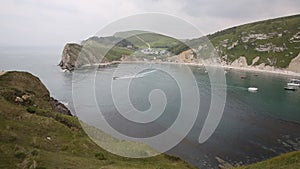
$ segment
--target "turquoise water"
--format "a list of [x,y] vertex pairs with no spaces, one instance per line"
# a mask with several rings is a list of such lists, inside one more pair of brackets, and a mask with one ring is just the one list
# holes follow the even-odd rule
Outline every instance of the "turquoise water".
[[[218,162],[215,157],[217,156],[233,164],[241,163],[246,164],[262,160],[282,153],[299,149],[300,141],[300,89],[294,92],[282,89],[292,77],[267,73],[229,70],[226,76],[227,97],[223,116],[217,129],[207,142],[200,144],[198,138],[209,109],[211,100],[211,90],[210,79],[204,67],[190,66],[190,70],[193,72],[200,95],[200,107],[196,121],[192,129],[179,145],[172,149],[168,153],[179,156],[191,163],[202,168],[217,168]],[[150,92],[154,89],[159,89],[163,90],[168,101],[163,114],[155,122],[147,124],[137,124],[124,119],[115,108],[109,88],[113,73],[118,69],[112,68],[98,71],[84,70],[77,72],[78,76],[74,79],[72,73],[63,73],[57,65],[60,59],[61,48],[18,48],[18,49],[2,47],[0,53],[0,69],[7,70],[17,70],[28,71],[39,77],[50,91],[51,95],[57,99],[67,103],[72,112],[85,121],[99,127],[95,112],[100,108],[106,119],[116,130],[129,136],[138,137],[148,137],[159,134],[170,127],[178,115],[181,100],[179,88],[175,80],[166,73],[161,71],[154,71],[140,78],[130,78],[130,71],[136,67],[144,67],[153,71],[153,64],[128,64],[123,68],[124,78],[117,80],[118,84],[116,90],[123,91],[122,84],[131,79],[130,94],[130,101],[137,110],[144,111],[150,108],[148,97]],[[184,69],[179,65],[156,65],[156,67],[164,67],[180,77],[184,77]],[[85,113],[78,114],[74,109],[72,94],[72,82],[76,89],[80,89],[78,96],[81,102],[75,104],[76,108]],[[259,91],[254,93],[248,92],[247,88],[252,86],[258,87]],[[91,104],[90,98],[96,98],[97,105]],[[90,85],[94,79],[95,88],[91,89]],[[241,80],[240,76],[248,76]],[[121,95],[119,99],[126,99]]]

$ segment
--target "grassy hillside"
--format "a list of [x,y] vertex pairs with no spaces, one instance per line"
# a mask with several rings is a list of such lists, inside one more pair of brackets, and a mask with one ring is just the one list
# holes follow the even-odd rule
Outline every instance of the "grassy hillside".
[[[291,16],[267,20],[238,26],[223,30],[207,36],[185,41],[185,43],[171,37],[154,33],[136,30],[116,33],[112,36],[106,37],[92,37],[82,42],[82,45],[85,45],[84,54],[84,58],[79,65],[89,63],[109,62],[119,60],[124,56],[128,57],[135,53],[133,57],[137,60],[150,59],[154,57],[152,56],[145,55],[139,50],[151,48],[158,51],[162,49],[166,50],[170,53],[164,56],[154,56],[158,58],[162,61],[169,60],[168,57],[179,54],[190,49],[189,47],[194,48],[198,54],[195,60],[197,62],[199,58],[205,59],[210,57],[212,48],[208,42],[210,41],[219,54],[221,60],[229,64],[242,56],[246,58],[247,64],[254,66],[262,64],[272,66],[279,68],[287,68],[291,62],[300,52],[300,15]],[[71,61],[67,61],[65,64],[76,65]],[[64,60],[65,56],[64,54],[62,60]]]
[[[162,60],[166,60],[167,57],[177,54],[188,49],[188,47],[180,41],[171,37],[159,34],[142,31],[129,31],[127,32],[117,32],[114,36],[102,37],[92,37],[85,40],[80,44],[66,44],[64,48],[61,61],[59,65],[63,69],[73,70],[75,67],[79,67],[83,65],[98,63],[102,62],[102,63],[115,61],[119,61],[125,58],[130,60],[130,59],[142,61],[143,59],[152,60],[156,57]],[[177,46],[181,46],[178,49]]]
[[[232,62],[241,56],[245,56],[247,60],[248,65],[251,65],[254,58],[259,57],[260,59],[253,65],[257,65],[264,63],[267,65],[273,66],[281,68],[286,68],[289,64],[293,58],[294,58],[299,54],[300,50],[299,43],[300,45],[300,15],[286,17],[273,19],[242,25],[223,30],[207,36],[208,38],[218,51],[222,60],[230,64]],[[204,46],[203,38],[196,39],[190,40],[186,43],[192,46],[196,49],[200,46]]]
[[297,152],[293,152],[281,155],[265,161],[254,164],[247,166],[239,167],[235,169],[299,169],[300,167],[300,151],[295,151]]
[[106,152],[89,139],[80,126],[78,120],[74,117],[55,112],[50,103],[50,95],[48,91],[38,78],[28,73],[22,72],[8,72],[0,76],[0,169],[7,169],[23,168],[42,169],[65,168],[73,169],[84,168],[86,169],[101,168],[111,169],[148,168],[158,169],[159,168],[176,168],[180,169],[185,168],[194,168],[178,158],[165,155],[160,155],[155,157],[143,159],[133,159],[120,157]]

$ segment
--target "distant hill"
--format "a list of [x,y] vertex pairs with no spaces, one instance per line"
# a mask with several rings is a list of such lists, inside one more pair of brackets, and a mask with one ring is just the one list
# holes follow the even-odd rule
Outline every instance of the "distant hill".
[[[261,69],[267,68],[272,69],[277,68],[289,70],[300,73],[300,67],[300,15],[290,16],[251,23],[226,29],[207,36],[189,40],[182,41],[160,34],[137,30],[116,33],[112,36],[106,37],[92,37],[84,41],[80,45],[72,44],[67,44],[64,49],[60,66],[64,69],[72,69],[86,64],[93,63],[119,61],[126,59],[133,61],[179,62],[192,63],[200,63],[204,60],[208,59],[213,49],[217,52],[219,62],[223,64],[238,67],[257,67]],[[76,51],[84,46],[83,52],[80,52],[83,56],[79,60],[74,53],[80,53]]]
[[[246,58],[247,64],[254,66],[262,64],[272,66],[279,68],[287,68],[293,59],[297,57],[300,51],[300,15],[291,16],[261,21],[247,24],[226,29],[207,36],[207,37],[218,52],[221,60],[227,64],[231,64],[242,56]],[[186,43],[196,50],[200,50],[205,45],[203,42],[203,38],[199,38],[195,39],[189,40]]]
[[[185,50],[190,49],[184,43],[179,40],[160,34],[143,31],[129,31],[127,32],[116,32],[113,36],[103,37],[92,37],[85,40],[80,44],[70,43],[65,45],[63,52],[61,61],[59,65],[63,69],[73,70],[74,68],[89,64],[100,63],[105,63],[114,61],[127,60],[135,61],[154,60],[157,56],[160,61],[166,61],[168,57],[172,56],[174,53],[178,54]],[[177,46],[181,46],[178,49]]]

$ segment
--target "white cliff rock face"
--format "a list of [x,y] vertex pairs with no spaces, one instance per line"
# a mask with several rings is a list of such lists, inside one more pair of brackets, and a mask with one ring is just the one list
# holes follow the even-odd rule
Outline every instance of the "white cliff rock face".
[[300,54],[299,52],[298,56],[293,59],[289,65],[288,70],[291,71],[298,73],[300,73]]
[[62,53],[62,58],[59,64],[59,65],[63,70],[67,70],[71,71],[75,69],[74,68],[89,64],[91,65],[95,63],[100,63],[100,57],[96,57],[92,52],[87,49],[86,49],[81,45],[74,43],[69,43],[65,45],[65,46]]
[[231,63],[231,66],[236,67],[247,67],[248,66],[247,61],[245,57],[241,57],[237,59]]
[[259,69],[264,69],[265,67],[265,63],[262,63],[257,66],[255,67]]
[[296,43],[300,42],[300,32],[298,32],[294,35],[293,36],[290,40],[291,43]]
[[279,46],[279,47],[271,43],[267,43],[267,44],[257,46],[255,49],[256,51],[261,52],[271,52],[269,51],[276,52],[282,52],[286,50],[287,49],[283,46]]
[[236,47],[239,43],[238,39],[237,41],[233,42],[232,45],[227,48],[229,50],[234,49],[232,48]]
[[255,64],[255,63],[259,61],[260,57],[259,56],[255,57],[252,61],[251,67],[252,66]]

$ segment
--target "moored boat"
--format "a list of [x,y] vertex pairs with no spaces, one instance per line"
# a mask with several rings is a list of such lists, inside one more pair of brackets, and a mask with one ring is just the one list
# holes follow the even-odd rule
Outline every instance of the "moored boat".
[[254,92],[258,91],[258,88],[256,87],[249,87],[248,90],[250,92]]
[[286,84],[289,86],[293,86],[300,87],[300,80],[298,79],[291,79],[289,83]]

